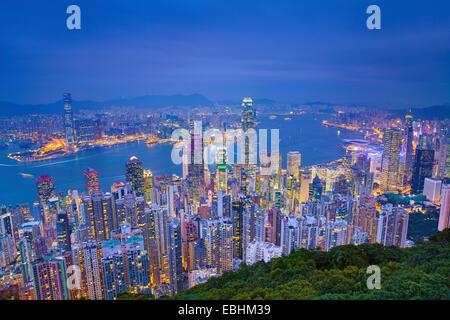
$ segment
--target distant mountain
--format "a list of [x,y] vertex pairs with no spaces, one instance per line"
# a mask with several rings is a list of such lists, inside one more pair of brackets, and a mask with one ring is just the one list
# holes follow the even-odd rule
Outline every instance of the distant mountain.
[[[203,95],[199,94],[184,95],[180,94],[172,95],[148,95],[136,97],[112,99],[104,101],[80,100],[73,100],[72,104],[74,112],[84,109],[96,110],[113,106],[126,107],[133,107],[143,110],[154,110],[169,107],[213,107],[216,102],[223,105],[238,106],[241,104],[241,100],[228,100],[212,101]],[[0,101],[0,117],[4,117],[27,114],[63,114],[63,101],[62,100],[47,104],[17,104],[5,101]],[[450,104],[444,104],[421,108],[412,109],[413,116],[416,118],[427,119],[439,119],[450,118]],[[253,98],[254,104],[259,111],[263,111],[268,108],[274,113],[284,106],[277,101],[265,98]],[[299,106],[304,105],[315,107],[327,107],[330,112],[337,104],[319,101],[312,101],[304,103],[294,104]],[[408,109],[393,109],[379,108],[391,112],[394,117],[403,117],[408,111]],[[327,111],[323,109],[320,111]]]
[[[76,112],[82,109],[89,109],[93,110],[111,106],[134,107],[138,109],[155,109],[173,106],[212,106],[213,102],[208,99],[204,96],[200,94],[185,95],[177,94],[168,96],[160,95],[149,95],[131,98],[122,98],[103,101],[79,100],[73,100],[72,103],[73,110]],[[4,101],[0,101],[0,116],[8,116],[39,113],[44,114],[63,113],[63,100],[59,100],[59,101],[47,104],[39,104],[35,105],[27,104],[22,105]]]
[[[443,105],[437,105],[428,107],[420,108],[412,108],[411,111],[413,118],[418,119],[430,120],[439,119],[446,119],[446,118],[450,119],[450,104]],[[396,111],[391,110],[393,116],[402,117],[408,113],[410,109],[404,109],[400,110],[394,110]]]
[[414,117],[424,119],[441,119],[450,118],[450,104],[446,104],[448,105],[440,105],[434,106],[418,109],[412,109],[413,118]]

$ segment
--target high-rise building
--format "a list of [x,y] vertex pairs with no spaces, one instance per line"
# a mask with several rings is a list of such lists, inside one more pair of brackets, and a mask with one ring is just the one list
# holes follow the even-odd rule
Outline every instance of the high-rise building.
[[247,97],[243,99],[242,104],[242,116],[241,118],[242,128],[244,132],[251,128],[254,128],[255,124],[255,120],[256,116],[255,111],[253,107],[253,101],[252,99]]
[[65,93],[64,96],[64,121],[65,129],[66,141],[68,145],[72,144],[76,142],[75,138],[74,125],[72,106],[71,94],[69,93]]
[[293,175],[298,181],[299,177],[299,168],[301,165],[301,153],[298,151],[289,151],[287,155],[287,170],[288,174]]
[[136,196],[144,196],[145,187],[143,166],[142,163],[136,156],[132,156],[126,163],[126,179],[127,183],[129,183],[136,194]]
[[144,181],[144,185],[146,202],[151,202],[151,190],[153,186],[153,175],[151,171],[149,170],[144,170],[143,175]]
[[84,206],[84,211],[86,223],[88,230],[89,239],[100,241],[106,240],[110,238],[111,232],[114,228],[113,196],[110,193],[104,194],[100,191],[95,191],[89,196],[82,197],[82,202]]
[[445,165],[444,176],[445,178],[450,179],[450,139],[448,136],[447,138],[447,148]]
[[126,223],[130,224],[132,228],[143,228],[145,224],[145,201],[144,197],[137,197],[133,194],[127,194],[121,199],[117,199],[115,202],[116,217],[117,225],[121,224]]
[[442,189],[441,204],[439,221],[438,225],[438,229],[439,231],[443,231],[445,229],[450,227],[450,186],[448,183],[447,185],[443,185]]
[[38,197],[41,204],[43,205],[47,204],[49,199],[54,197],[56,196],[54,183],[54,179],[51,177],[47,175],[43,175],[38,179],[36,180]]
[[429,178],[425,178],[424,183],[424,188],[423,193],[427,198],[427,200],[437,203],[440,201],[441,191],[442,185],[442,181],[437,179]]
[[82,245],[81,248],[75,248],[81,252],[76,252],[74,262],[79,265],[82,273],[82,288],[84,291],[85,296],[91,300],[101,300],[105,298],[104,292],[102,268],[101,262],[103,255],[102,244],[94,242],[90,242]]
[[398,187],[399,162],[400,160],[401,138],[401,131],[397,129],[390,128],[385,130],[383,137],[383,143],[382,168],[381,180],[380,189],[382,193],[396,191]]
[[406,146],[405,155],[405,172],[406,180],[409,180],[411,178],[414,159],[413,140],[414,138],[413,131],[412,116],[410,112],[405,116],[405,122],[406,126],[405,131],[405,148]]
[[57,214],[56,227],[58,248],[64,251],[69,252],[71,251],[71,244],[70,235],[71,233],[68,216],[66,212],[61,212]]
[[233,256],[234,258],[243,259],[243,238],[244,228],[243,224],[244,206],[245,200],[242,198],[232,202],[232,219],[233,241],[233,252],[234,250]]
[[309,187],[311,182],[312,176],[310,171],[306,169],[301,173],[300,180],[300,185],[299,202],[306,202],[309,198]]
[[186,279],[182,261],[182,243],[181,226],[179,220],[175,218],[167,224],[168,254],[169,252],[169,277],[172,294],[173,296],[178,292],[182,291],[185,287],[185,281]]
[[389,203],[382,206],[380,212],[378,223],[377,238],[377,242],[382,244],[385,246],[397,246],[403,248],[405,247],[408,228],[409,215],[405,211],[405,210],[399,207],[394,207]]
[[250,168],[255,164],[249,164],[253,158],[251,155],[254,155],[255,150],[255,146],[250,142],[250,138],[246,136],[247,132],[255,127],[256,114],[253,105],[253,100],[250,98],[244,98],[242,102],[242,110],[241,121],[242,129],[244,133],[244,156],[243,163],[247,172],[245,173],[251,175]]
[[422,193],[424,186],[425,178],[432,177],[434,164],[434,150],[430,149],[426,149],[416,148],[416,154],[415,159],[413,167],[413,173],[411,185],[411,193],[416,194]]
[[336,221],[328,223],[327,225],[325,243],[325,251],[329,251],[331,249],[335,247],[347,244],[348,227],[348,223],[342,219],[336,219]]
[[220,254],[219,261],[218,272],[221,273],[225,271],[231,271],[233,268],[233,225],[228,221],[224,221],[220,224],[219,231],[220,242],[219,247],[219,256]]
[[[127,285],[126,273],[123,254],[119,253],[108,256],[102,259],[102,267],[103,279],[105,295],[105,299],[112,300],[117,297],[118,294],[127,291]],[[110,239],[111,242],[116,240]]]
[[95,191],[99,191],[100,190],[99,183],[99,179],[98,172],[91,168],[89,168],[83,171],[83,172],[85,179],[85,185],[86,191],[90,194]]
[[36,300],[59,300],[70,299],[70,295],[67,288],[67,274],[66,263],[64,259],[52,258],[43,261],[39,261],[32,264],[33,272],[33,278]]

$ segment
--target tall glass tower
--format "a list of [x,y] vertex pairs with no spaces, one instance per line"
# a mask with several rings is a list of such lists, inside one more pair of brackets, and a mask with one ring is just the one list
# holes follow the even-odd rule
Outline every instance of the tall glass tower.
[[[242,106],[242,114],[241,118],[242,130],[245,132],[255,127],[255,112],[253,106],[253,100],[248,97],[243,99]],[[252,167],[249,162],[250,160],[250,154],[254,152],[256,146],[251,145],[248,138],[245,137],[244,146],[244,151],[245,155],[244,160],[244,166],[248,176],[251,177],[253,176],[252,170],[256,166],[252,165]]]
[[133,156],[126,162],[126,181],[130,184],[132,188],[135,192],[138,197],[144,196],[145,190],[143,164],[137,157]]
[[72,144],[75,142],[74,127],[73,115],[71,102],[71,94],[69,93],[65,93],[64,96],[64,122],[65,126],[66,140],[68,144]]
[[242,128],[246,132],[249,128],[253,128],[255,124],[254,125],[255,117],[255,112],[253,108],[253,103],[252,99],[247,97],[243,99],[242,106],[242,118],[241,116]]

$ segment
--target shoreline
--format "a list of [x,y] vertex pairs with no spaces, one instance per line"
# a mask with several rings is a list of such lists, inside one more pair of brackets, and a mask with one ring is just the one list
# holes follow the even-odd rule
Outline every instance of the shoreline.
[[72,156],[84,151],[106,148],[123,144],[142,141],[147,140],[146,143],[148,146],[152,146],[156,144],[169,144],[173,142],[168,139],[160,139],[148,142],[147,138],[144,136],[139,136],[139,137],[123,141],[117,141],[113,143],[94,145],[88,145],[84,146],[72,151],[64,150],[56,151],[61,153],[56,155],[55,154],[44,156],[37,158],[29,159],[31,158],[19,158],[20,154],[22,154],[38,152],[38,150],[31,150],[9,153],[6,158],[22,163],[30,163],[51,160],[64,158]]

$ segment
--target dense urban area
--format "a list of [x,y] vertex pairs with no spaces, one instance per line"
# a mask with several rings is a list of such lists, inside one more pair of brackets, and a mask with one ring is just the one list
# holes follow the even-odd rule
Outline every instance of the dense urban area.
[[[9,204],[8,194],[3,195],[0,216],[0,297],[4,299],[37,300],[168,299],[373,299],[449,298],[449,265],[450,159],[449,118],[412,110],[397,111],[345,106],[269,106],[245,97],[240,105],[224,105],[164,108],[150,112],[121,107],[73,111],[71,94],[65,93],[60,114],[29,114],[0,118],[1,149],[15,148],[6,157],[20,163],[31,163],[72,156],[82,151],[141,141],[151,147],[157,144],[177,144],[171,133],[178,128],[188,128],[190,138],[181,175],[154,175],[151,168],[133,154],[118,170],[126,179],[112,183],[109,190],[101,190],[99,168],[84,168],[85,189],[56,192],[58,181],[45,172],[36,179],[36,197],[27,203]],[[359,133],[364,139],[346,139],[342,144],[344,156],[332,162],[302,165],[302,154],[309,151],[269,152],[271,163],[231,163],[225,147],[216,151],[213,166],[193,159],[212,143],[194,133],[194,122],[199,121],[204,129],[215,128],[224,133],[231,128],[247,132],[257,126],[261,114],[284,121],[307,114],[327,115],[321,125]],[[366,289],[366,268],[373,264],[381,266],[386,285],[379,291]],[[251,147],[246,141],[244,149],[246,161]]]

